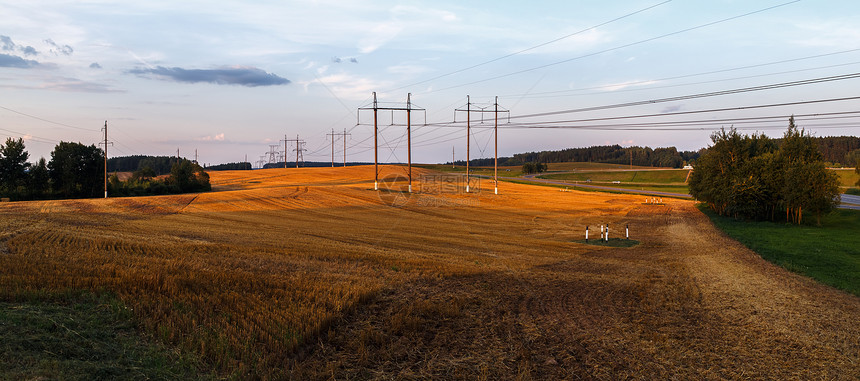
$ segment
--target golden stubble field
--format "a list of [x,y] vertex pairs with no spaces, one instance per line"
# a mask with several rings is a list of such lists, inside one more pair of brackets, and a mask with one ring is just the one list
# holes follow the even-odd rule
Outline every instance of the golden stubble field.
[[[438,378],[491,379],[757,378],[846,379],[860,378],[860,299],[773,266],[717,231],[690,201],[664,199],[667,205],[643,205],[644,197],[586,192],[560,192],[557,188],[501,183],[501,195],[493,195],[491,180],[482,180],[479,194],[456,193],[456,179],[416,168],[416,178],[426,176],[410,198],[399,192],[373,191],[373,167],[350,167],[211,172],[214,192],[195,195],[10,203],[0,204],[0,299],[17,300],[33,294],[61,294],[67,290],[108,291],[123,300],[150,339],[196,354],[220,374],[243,378],[296,379]],[[617,238],[626,224],[641,245],[631,248],[606,248],[579,244],[587,224],[593,228],[608,222]],[[401,167],[382,167],[383,176],[404,173]],[[404,186],[385,182],[384,189]]]

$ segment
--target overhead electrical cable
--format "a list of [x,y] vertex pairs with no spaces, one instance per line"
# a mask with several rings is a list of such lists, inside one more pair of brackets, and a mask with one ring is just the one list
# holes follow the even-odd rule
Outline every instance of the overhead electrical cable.
[[[830,56],[860,51],[860,48],[846,50],[823,54],[758,64],[704,72],[655,79],[651,80],[635,81],[623,84],[629,86],[633,86],[653,82],[660,82],[721,73],[762,67]],[[529,92],[522,94],[509,94],[499,95],[499,97],[523,97],[536,98],[540,96],[590,90],[598,90],[607,88],[614,85],[609,85],[593,86],[580,88],[540,92]],[[842,64],[827,66],[774,73],[763,74],[755,76],[748,76],[724,79],[729,80],[753,78],[761,76],[767,76],[805,71],[822,69],[855,64],[858,62],[851,62]],[[656,87],[650,87],[642,90],[652,89]],[[703,83],[711,83],[709,82],[700,82]]]
[[508,73],[479,80],[457,85],[434,90],[427,91],[419,94],[425,94],[448,90],[485,82],[508,77],[554,66],[573,61],[598,55],[649,42],[676,35],[707,27],[745,17],[764,12],[799,2],[800,0],[795,0],[727,18],[707,23],[665,34],[626,44],[571,58]]
[[671,2],[671,0],[667,0],[636,11],[590,27],[581,30],[543,43],[524,49],[487,61],[440,75],[424,80],[396,88],[389,90],[388,92],[399,90],[429,82],[463,72],[498,61],[526,52],[566,39],[609,24],[632,16],[646,11],[661,5]]

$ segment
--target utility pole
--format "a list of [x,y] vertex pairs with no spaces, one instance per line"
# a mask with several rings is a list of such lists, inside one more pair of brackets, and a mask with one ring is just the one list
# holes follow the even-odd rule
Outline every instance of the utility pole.
[[343,152],[343,166],[346,167],[346,152],[347,148],[346,137],[348,135],[346,129],[344,129],[343,134],[343,141],[344,145]]
[[471,113],[470,108],[471,103],[470,102],[470,97],[471,96],[467,95],[467,110],[466,108],[467,116],[467,135],[466,133],[467,141],[466,139],[467,145],[466,174],[466,193],[469,193],[470,189],[470,128],[470,117]]
[[455,167],[455,148],[456,147],[452,146],[452,169],[456,168]]
[[112,145],[114,143],[108,141],[108,124],[106,120],[103,130],[104,132],[104,142],[98,145],[104,145],[104,198],[108,197],[107,185],[108,181],[107,171],[108,149],[107,150],[108,145]]
[[[363,110],[372,110],[374,117],[374,165],[375,171],[374,190],[378,190],[378,116],[378,110],[392,110],[392,116],[394,111],[407,111],[407,133],[409,142],[408,143],[409,167],[408,171],[409,179],[409,192],[411,192],[412,177],[411,164],[411,111],[416,110],[421,111],[425,111],[425,109],[412,107],[411,100],[411,93],[408,94],[406,107],[379,107],[376,95],[376,92],[373,92],[373,106],[358,108],[359,112]],[[426,111],[425,113],[425,124],[426,122]],[[392,125],[393,123],[393,116],[392,118]]]
[[494,137],[495,141],[494,148],[494,180],[495,194],[498,195],[498,96],[496,96],[494,104],[495,108],[494,113],[495,118],[494,125]]
[[295,142],[296,146],[296,168],[300,167],[299,166],[300,156],[303,163],[303,151],[307,151],[301,146],[305,144],[305,141],[299,139],[298,133],[296,139],[287,139],[285,134],[284,145],[285,149],[284,154],[284,168],[286,168],[286,164],[287,142]]
[[374,165],[375,171],[374,190],[378,191],[378,133],[378,105],[376,92],[373,92],[373,108],[374,130]]
[[495,114],[494,132],[495,138],[495,147],[494,178],[495,194],[498,194],[498,113],[503,112],[508,113],[508,121],[510,121],[510,117],[509,110],[499,110],[498,97],[495,98],[494,106],[494,110],[486,110],[490,106],[478,107],[473,110],[470,98],[467,94],[467,103],[465,109],[459,108],[455,110],[455,122],[456,120],[456,114],[458,111],[467,113],[467,139],[466,180],[466,192],[470,192],[470,186],[469,182],[470,178],[470,134],[471,121],[470,117],[471,113],[476,112],[481,113],[483,122],[483,113],[491,112]]
[[343,149],[343,165],[345,168],[346,164],[346,136],[351,135],[346,132],[346,129],[344,129],[343,133],[335,133],[332,129],[332,133],[326,135],[331,135],[332,139],[331,143],[332,151],[332,167],[334,167],[334,142],[335,136],[341,136],[343,139],[344,148]]
[[412,194],[412,178],[411,145],[411,93],[408,93],[407,98],[407,105],[406,109],[407,117],[407,135],[408,157],[408,177],[409,181],[408,186],[408,192]]
[[195,151],[195,158],[194,163],[199,165],[198,156],[198,152],[196,148]]
[[333,169],[334,167],[334,135],[335,135],[333,130],[332,128],[332,133],[328,135],[332,136],[331,137],[331,165]]

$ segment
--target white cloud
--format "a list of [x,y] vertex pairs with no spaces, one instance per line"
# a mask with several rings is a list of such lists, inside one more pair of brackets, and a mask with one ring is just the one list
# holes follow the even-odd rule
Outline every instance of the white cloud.
[[430,67],[419,65],[402,64],[398,65],[390,66],[386,69],[389,73],[411,76],[417,75],[425,73],[432,71]]
[[201,138],[195,139],[198,141],[225,141],[225,135],[224,133],[220,133],[212,136],[206,136]]
[[796,26],[803,30],[804,38],[795,39],[793,42],[799,45],[817,47],[836,47],[855,46],[860,39],[860,28],[854,24],[845,24],[841,22],[819,22],[815,23],[803,23]]
[[362,54],[370,53],[378,49],[396,37],[404,28],[397,22],[388,22],[376,26],[371,30],[370,34],[360,40],[357,47]]
[[624,89],[629,87],[640,86],[645,86],[655,84],[659,81],[647,80],[633,80],[635,81],[630,81],[602,86],[601,85],[600,90],[609,91],[616,91]]
[[[306,83],[305,88],[315,83],[319,83],[323,84],[327,87],[339,98],[359,101],[364,100],[373,92],[383,88],[388,88],[392,87],[392,82],[388,81],[376,81],[369,78],[360,77],[344,73],[338,74],[331,74]],[[377,94],[382,98],[385,94]]]

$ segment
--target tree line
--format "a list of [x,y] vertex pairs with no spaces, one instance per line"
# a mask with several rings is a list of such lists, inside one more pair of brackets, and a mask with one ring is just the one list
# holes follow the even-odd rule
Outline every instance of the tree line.
[[733,128],[727,131],[723,129],[711,135],[713,143],[699,158],[689,181],[690,194],[696,199],[704,202],[718,214],[742,219],[775,220],[785,212],[785,222],[801,224],[804,211],[813,214],[819,223],[821,216],[833,210],[839,202],[839,176],[828,170],[816,139],[797,127],[792,116],[788,128],[779,144],[762,134],[742,135]]
[[[4,144],[0,144],[0,197],[12,200],[53,199],[62,198],[88,198],[104,196],[104,151],[94,145],[85,145],[80,143],[60,142],[51,153],[49,162],[42,158],[34,163],[28,162],[29,154],[26,150],[23,139],[8,138]],[[199,166],[187,160],[177,160],[172,164],[167,177],[161,179],[157,178],[158,174],[152,167],[146,166],[138,170],[129,181],[120,181],[116,175],[111,176],[108,183],[108,192],[112,195],[138,195],[194,192],[210,190],[209,177]]]
[[[580,148],[574,148],[552,151],[544,151],[521,153],[508,157],[499,157],[499,166],[517,166],[529,163],[591,162],[615,164],[630,164],[640,166],[667,167],[679,168],[694,161],[699,157],[701,151],[679,151],[674,147],[660,147],[656,148],[635,146],[631,147],[622,147],[618,145],[605,145]],[[470,159],[470,165],[479,166],[492,166],[495,158]],[[466,161],[454,161],[454,164],[464,166]]]

